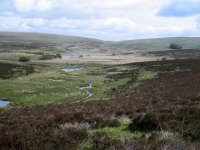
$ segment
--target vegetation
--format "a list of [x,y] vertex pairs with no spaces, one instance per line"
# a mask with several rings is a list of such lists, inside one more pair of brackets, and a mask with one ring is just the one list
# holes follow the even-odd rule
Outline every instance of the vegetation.
[[57,55],[51,54],[42,54],[41,58],[39,59],[44,60],[45,60],[57,58],[62,58],[62,57],[60,53],[55,54]]
[[[22,76],[31,74],[35,72],[35,68],[32,66],[21,65],[17,64],[7,63],[0,63],[0,79],[10,79],[14,80],[12,79]],[[0,81],[2,81],[2,87],[4,86],[5,88],[5,84],[6,80],[1,80]],[[4,89],[3,87],[2,90]]]
[[[24,106],[43,105],[54,104],[66,102],[73,101],[80,99],[87,96],[87,93],[79,89],[79,87],[87,85],[91,81],[91,76],[85,77],[86,76],[81,77],[85,70],[79,72],[80,77],[76,78],[75,76],[76,72],[70,73],[65,73],[61,68],[37,66],[32,66],[33,70],[37,71],[37,72],[28,76],[22,76],[22,74],[27,74],[29,70],[29,66],[25,66],[23,71],[20,66],[18,66],[7,64],[1,65],[3,67],[10,66],[4,73],[2,76],[3,79],[9,79],[7,80],[0,80],[1,83],[0,86],[2,88],[2,92],[0,93],[0,97],[6,99],[10,100],[12,103],[12,107]],[[94,78],[98,83],[99,79]],[[12,91],[12,95],[10,94]],[[94,84],[95,86],[95,81]]]
[[45,55],[44,54],[43,52],[27,52],[25,53],[30,54],[41,55]]
[[163,57],[162,60],[163,61],[167,60],[167,58],[165,57]]
[[169,43],[176,43],[179,45],[184,45],[183,49],[199,49],[200,47],[199,42],[199,38],[194,37],[186,38],[188,37],[168,38],[149,39],[143,40],[138,40],[120,41],[116,42],[104,41],[93,39],[77,37],[67,36],[52,35],[48,34],[34,33],[19,33],[5,32],[1,32],[0,37],[0,50],[15,52],[25,52],[30,51],[31,53],[40,51],[44,52],[63,53],[83,53],[83,51],[91,53],[101,53],[116,54],[120,52],[127,53],[132,53],[144,51],[148,52],[151,51],[169,50]]
[[29,62],[30,60],[30,58],[29,57],[21,56],[23,57],[19,57],[19,61],[22,62]]
[[[16,149],[75,150],[95,150],[138,149],[153,150],[174,149],[181,150],[200,149],[200,94],[199,96],[200,87],[200,65],[200,52],[197,50],[183,50],[163,51],[144,53],[144,55],[152,54],[159,57],[161,61],[143,62],[115,65],[104,65],[87,63],[83,65],[71,64],[51,63],[54,61],[39,61],[38,58],[44,55],[45,59],[59,58],[63,52],[77,52],[86,50],[92,52],[98,52],[114,54],[123,49],[123,52],[127,52],[124,57],[134,50],[148,51],[149,49],[153,50],[168,49],[171,41],[191,48],[198,49],[199,38],[175,38],[144,40],[113,42],[107,42],[84,38],[51,35],[30,33],[25,34],[17,33],[2,33],[0,36],[0,44],[1,48],[7,50],[1,53],[0,58],[2,62],[0,64],[0,99],[5,99],[11,102],[9,105],[0,109],[0,149],[7,150]],[[76,103],[71,103],[87,96],[87,92],[79,88],[85,86],[92,82],[92,88],[87,90],[94,95],[86,100]],[[29,63],[24,63],[17,61],[21,55],[32,58]],[[72,68],[75,67],[81,68],[81,70],[72,72],[64,72],[62,68]],[[166,60],[165,57],[186,58],[182,59]]]
[[173,50],[167,50],[169,51],[165,51],[149,52],[145,53],[148,54],[156,56],[154,57],[168,58],[183,59],[183,58],[186,59],[199,59],[200,57],[200,51],[198,50],[175,50],[171,51]]
[[[101,150],[108,149],[112,150],[117,149],[173,149],[200,149],[200,137],[199,130],[200,122],[199,117],[200,113],[199,106],[199,95],[200,85],[194,83],[199,83],[200,77],[200,61],[197,59],[187,59],[185,60],[175,60],[148,62],[142,62],[129,64],[110,66],[103,66],[103,71],[98,68],[91,68],[80,70],[79,76],[82,76],[82,79],[87,79],[84,73],[94,77],[94,88],[99,88],[96,86],[102,82],[95,82],[99,77],[103,77],[99,81],[103,80],[106,85],[124,80],[122,85],[120,84],[114,88],[107,89],[107,93],[112,97],[106,100],[100,100],[76,103],[65,103],[54,105],[28,107],[20,108],[5,109],[0,110],[0,120],[1,124],[0,129],[0,147],[3,149],[57,149],[94,149]],[[62,80],[78,73],[64,73]],[[26,76],[32,80],[32,75]],[[131,86],[138,82],[140,82],[134,87]],[[88,80],[92,80],[90,76]]]
[[173,44],[170,44],[170,48],[173,49],[181,50],[182,48],[179,44],[175,43],[171,43]]

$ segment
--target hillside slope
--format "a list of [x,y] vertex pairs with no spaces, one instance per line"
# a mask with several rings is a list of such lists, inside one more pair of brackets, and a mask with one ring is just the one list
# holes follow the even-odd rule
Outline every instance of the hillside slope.
[[137,51],[158,51],[169,50],[169,45],[172,43],[176,43],[181,45],[185,49],[200,49],[200,38],[196,37],[179,37],[167,38],[149,39],[139,40],[119,41],[117,42],[105,41],[94,39],[81,37],[69,36],[55,35],[51,34],[35,33],[28,33],[6,32],[0,32],[0,51],[11,51],[15,50],[22,51],[32,50],[43,51],[51,51],[65,53],[131,53]]

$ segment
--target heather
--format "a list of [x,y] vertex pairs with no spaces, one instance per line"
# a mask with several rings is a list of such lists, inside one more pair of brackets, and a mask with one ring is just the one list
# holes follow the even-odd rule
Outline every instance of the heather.
[[[110,99],[75,103],[49,104],[51,105],[16,108],[0,110],[0,145],[1,149],[97,149],[101,150],[108,149],[112,150],[117,149],[154,149],[158,150],[167,149],[199,149],[200,132],[200,122],[199,118],[200,114],[200,84],[198,84],[200,79],[200,61],[197,59],[186,59],[182,60],[173,60],[135,63],[111,66],[105,66],[103,69],[106,76],[105,84],[111,84],[118,81],[125,81],[121,84],[109,89],[105,93],[109,95]],[[89,71],[88,74],[98,75],[98,71],[96,72]]]

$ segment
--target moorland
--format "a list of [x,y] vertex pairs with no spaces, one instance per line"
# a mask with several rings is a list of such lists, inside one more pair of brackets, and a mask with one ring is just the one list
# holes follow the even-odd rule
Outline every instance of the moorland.
[[[53,35],[37,33],[16,33],[0,32],[0,99],[9,101],[10,103],[0,109],[0,147],[2,150],[13,149],[29,149],[38,150],[42,149],[75,150],[79,149],[82,150],[116,150],[147,149],[163,150],[167,149],[175,150],[192,149],[196,150],[200,149],[200,78],[200,62],[199,58],[200,54],[199,45],[200,38],[189,38],[185,37],[175,38],[149,39],[144,40],[122,41],[117,42],[68,36]],[[182,46],[182,50],[173,50],[168,46],[172,43],[177,43]],[[63,68],[76,68],[81,69],[71,72],[65,72]],[[18,61],[21,56],[30,58],[30,61],[24,62]],[[85,90],[80,88],[92,83],[92,88]],[[92,93],[92,96],[79,102],[74,102],[88,96],[88,92]],[[66,57],[62,54],[70,54]],[[74,58],[78,53],[78,58]],[[62,55],[63,57],[56,57]]]

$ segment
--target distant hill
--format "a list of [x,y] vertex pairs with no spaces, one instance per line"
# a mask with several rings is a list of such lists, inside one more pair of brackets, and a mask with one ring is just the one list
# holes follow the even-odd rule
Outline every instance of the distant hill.
[[124,41],[118,42],[114,45],[120,48],[124,48],[132,50],[136,50],[153,51],[157,51],[170,50],[170,48],[169,47],[171,43],[176,43],[182,46],[184,50],[185,49],[200,49],[200,38],[198,37],[171,37],[167,38],[160,38],[150,39],[136,40]]
[[104,41],[96,39],[72,36],[66,36],[49,34],[37,33],[29,33],[7,32],[0,32],[0,50],[7,51],[33,51],[31,50],[38,51],[51,51],[65,53],[131,53],[137,51],[157,51],[170,50],[169,45],[172,43],[176,43],[180,45],[185,49],[200,49],[200,37],[184,37],[162,38],[152,39],[136,40],[122,41],[116,42]]

